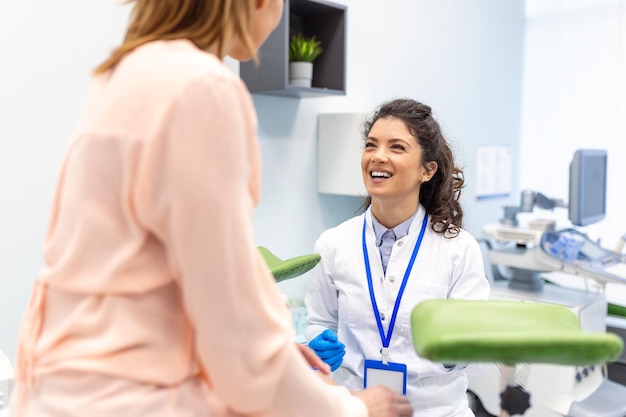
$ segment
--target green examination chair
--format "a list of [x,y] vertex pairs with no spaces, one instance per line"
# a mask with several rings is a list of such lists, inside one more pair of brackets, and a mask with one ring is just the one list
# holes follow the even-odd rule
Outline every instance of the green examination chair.
[[626,318],[626,306],[621,305],[609,302],[608,305],[607,311],[607,315],[620,318]]
[[[413,309],[411,318],[412,336],[416,352],[420,357],[443,363],[473,363],[482,362],[499,363],[509,367],[519,364],[549,364],[579,366],[604,363],[617,359],[624,348],[621,337],[611,333],[590,333],[582,331],[577,317],[572,311],[562,305],[516,301],[482,300],[445,300],[428,300],[420,303]],[[504,400],[507,395],[502,392],[502,415],[524,414],[525,408],[512,412]],[[514,407],[519,407],[519,401]]]
[[264,247],[258,245],[258,249],[262,255],[274,277],[277,283],[286,280],[297,277],[307,272],[317,265],[321,258],[319,254],[309,254],[295,257],[284,260],[277,257],[271,251]]
[[609,333],[586,333],[581,330],[578,319],[572,311],[561,305],[515,301],[481,300],[427,300],[417,305],[412,312],[412,335],[416,351],[419,356],[435,361],[453,363],[476,362],[500,362],[506,364],[529,363],[546,363],[568,365],[585,365],[613,360],[620,356],[624,344],[619,336]]

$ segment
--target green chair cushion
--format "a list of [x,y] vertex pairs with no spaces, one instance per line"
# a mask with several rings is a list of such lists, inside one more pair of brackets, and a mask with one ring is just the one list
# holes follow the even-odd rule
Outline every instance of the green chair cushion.
[[609,302],[608,305],[607,313],[608,315],[622,318],[626,317],[626,308],[625,306]]
[[562,305],[516,301],[482,300],[447,300],[428,300],[420,303],[413,309],[411,319],[413,342],[418,355],[429,360],[448,363],[497,362],[512,365],[518,363],[547,363],[567,365],[588,365],[601,363],[618,358],[623,348],[623,340],[613,333],[593,333],[583,332],[576,316],[572,311]]
[[307,272],[318,264],[321,258],[319,254],[309,254],[295,257],[284,260],[279,258],[266,248],[262,246],[258,246],[258,249],[262,255],[274,277],[277,283],[279,282],[299,276]]

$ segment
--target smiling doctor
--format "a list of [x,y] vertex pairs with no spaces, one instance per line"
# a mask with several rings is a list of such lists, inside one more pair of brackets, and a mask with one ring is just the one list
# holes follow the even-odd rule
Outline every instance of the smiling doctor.
[[321,261],[313,271],[307,289],[308,324],[306,334],[309,345],[331,368],[336,381],[354,391],[381,383],[407,395],[414,409],[414,416],[431,416],[435,417],[472,416],[465,393],[469,382],[462,366],[447,365],[418,358],[412,342],[410,316],[415,304],[428,299],[488,299],[490,286],[486,277],[480,248],[476,240],[462,228],[463,212],[459,199],[464,182],[463,171],[455,165],[453,154],[429,106],[410,99],[398,99],[383,104],[364,125],[365,143],[361,164],[364,183],[369,195],[364,213],[322,233],[315,245],[315,252],[321,254]]

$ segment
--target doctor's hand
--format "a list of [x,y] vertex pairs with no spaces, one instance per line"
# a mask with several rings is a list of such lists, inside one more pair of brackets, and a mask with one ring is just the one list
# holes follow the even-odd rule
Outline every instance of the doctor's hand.
[[412,417],[413,410],[407,397],[397,393],[381,385],[377,385],[357,392],[353,392],[353,395],[361,399],[365,404],[369,412],[369,417]]
[[345,345],[338,341],[336,333],[333,330],[327,329],[310,341],[308,345],[321,359],[331,367],[331,371],[335,371],[342,363],[345,352]]

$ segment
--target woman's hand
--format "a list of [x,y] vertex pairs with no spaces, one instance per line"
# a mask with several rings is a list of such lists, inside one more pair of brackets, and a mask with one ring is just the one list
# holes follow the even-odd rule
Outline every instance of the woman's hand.
[[329,365],[324,362],[312,349],[305,345],[296,342],[296,345],[305,359],[312,368],[317,370],[326,376],[330,375],[331,370]]
[[353,395],[361,399],[367,406],[369,413],[369,417],[411,417],[414,412],[407,397],[397,393],[384,386],[379,385],[364,389],[363,391],[353,392]]

